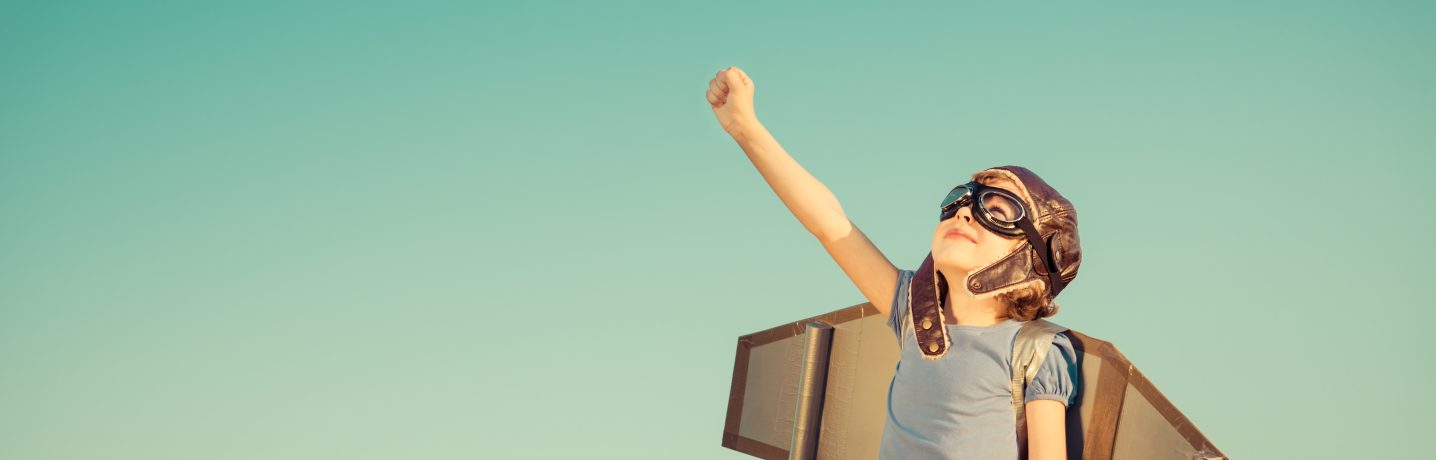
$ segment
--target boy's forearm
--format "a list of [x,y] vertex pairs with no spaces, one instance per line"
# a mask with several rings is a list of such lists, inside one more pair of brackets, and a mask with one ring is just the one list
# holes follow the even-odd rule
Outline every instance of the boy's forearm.
[[755,120],[738,124],[729,132],[779,198],[809,232],[819,238],[847,234],[846,228],[851,225],[835,195],[823,184],[808,172],[789,155],[763,125]]

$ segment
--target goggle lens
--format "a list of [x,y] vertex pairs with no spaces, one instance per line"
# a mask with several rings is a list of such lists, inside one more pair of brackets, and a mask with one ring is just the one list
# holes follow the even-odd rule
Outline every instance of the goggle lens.
[[1018,203],[1012,200],[1012,198],[1002,194],[990,192],[981,193],[981,205],[988,215],[995,221],[1008,224],[1014,224],[1021,219],[1023,212],[1023,207]]
[[970,190],[966,185],[955,187],[944,199],[940,205],[940,221],[945,220],[954,216],[958,209],[968,204],[968,200],[963,199],[970,197]]

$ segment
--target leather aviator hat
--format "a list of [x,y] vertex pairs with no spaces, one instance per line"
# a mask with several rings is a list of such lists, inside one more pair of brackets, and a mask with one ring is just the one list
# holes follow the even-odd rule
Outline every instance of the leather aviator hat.
[[[1025,240],[1005,256],[986,266],[975,269],[963,280],[962,285],[977,298],[987,298],[1029,287],[1038,287],[1045,297],[1045,305],[1037,311],[1034,318],[1017,318],[1027,320],[1048,316],[1056,309],[1055,296],[1076,277],[1081,258],[1075,211],[1071,203],[1033,172],[1020,166],[999,166],[972,175],[974,181],[981,175],[997,174],[1010,180],[1017,186],[1017,190],[1007,190],[989,186],[984,188],[1009,193],[1021,198],[1023,208],[1021,218],[1016,224]],[[924,359],[934,360],[943,357],[951,344],[944,314],[949,286],[947,279],[935,266],[932,254],[930,251],[910,282],[908,295],[911,326]],[[983,187],[979,184],[969,184],[968,188]]]

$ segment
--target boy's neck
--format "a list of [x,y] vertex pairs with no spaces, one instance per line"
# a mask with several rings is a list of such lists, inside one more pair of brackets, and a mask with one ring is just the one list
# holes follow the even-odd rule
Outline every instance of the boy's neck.
[[966,290],[949,289],[947,303],[948,307],[944,313],[946,321],[950,324],[973,326],[991,326],[1009,319],[1006,306],[995,297],[978,299]]

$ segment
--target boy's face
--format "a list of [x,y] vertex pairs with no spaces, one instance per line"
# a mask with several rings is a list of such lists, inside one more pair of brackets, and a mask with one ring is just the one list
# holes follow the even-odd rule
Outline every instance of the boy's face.
[[[1013,248],[1025,240],[1021,237],[1007,237],[992,232],[973,219],[971,206],[966,206],[959,209],[953,217],[942,221],[936,227],[932,242],[932,250],[934,265],[951,281],[960,282],[972,270],[991,264],[1011,252]],[[981,181],[985,185],[1001,188],[1015,193],[1019,188],[1012,181],[1002,178]]]

